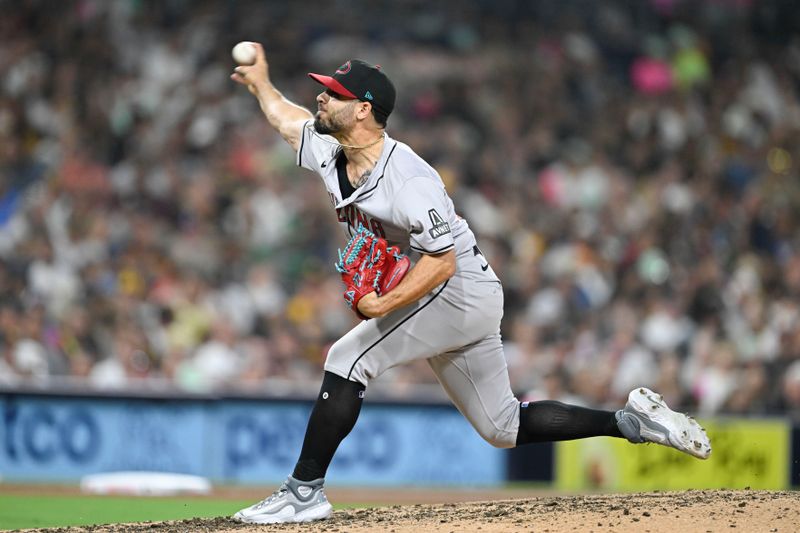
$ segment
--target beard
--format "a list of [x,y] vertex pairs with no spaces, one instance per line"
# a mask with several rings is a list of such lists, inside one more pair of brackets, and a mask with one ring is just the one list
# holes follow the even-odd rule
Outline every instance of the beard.
[[319,134],[328,135],[339,132],[342,129],[339,125],[332,122],[323,122],[319,116],[319,113],[315,118],[313,126],[315,131]]
[[320,112],[315,113],[314,128],[318,134],[329,135],[339,133],[345,131],[347,128],[347,122],[345,118],[352,107],[352,103],[351,105],[341,108],[332,113],[329,111],[327,120],[321,119]]

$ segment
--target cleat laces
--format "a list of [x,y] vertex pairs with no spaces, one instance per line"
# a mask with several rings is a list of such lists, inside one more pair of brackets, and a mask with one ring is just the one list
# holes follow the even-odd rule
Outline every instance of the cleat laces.
[[288,492],[288,489],[283,485],[271,495],[267,498],[263,500],[256,505],[255,509],[259,510],[272,503],[282,496]]

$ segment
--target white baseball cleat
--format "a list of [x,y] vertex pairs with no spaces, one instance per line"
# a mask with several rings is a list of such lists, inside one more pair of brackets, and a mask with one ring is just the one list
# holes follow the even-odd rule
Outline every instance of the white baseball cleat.
[[646,388],[639,388],[630,392],[626,406],[616,413],[618,427],[624,436],[632,443],[653,442],[671,447],[700,459],[707,459],[711,453],[710,441],[705,431],[692,417],[671,410],[664,401],[662,396]]
[[289,476],[279,489],[266,499],[242,510],[233,515],[233,519],[247,523],[265,524],[305,522],[327,519],[332,513],[332,507],[324,493],[323,486],[324,479],[321,478],[310,482],[301,481]]

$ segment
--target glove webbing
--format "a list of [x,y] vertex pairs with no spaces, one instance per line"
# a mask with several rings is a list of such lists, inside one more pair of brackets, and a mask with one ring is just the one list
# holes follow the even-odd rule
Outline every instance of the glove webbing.
[[353,264],[358,257],[362,248],[366,243],[368,238],[372,238],[372,247],[370,251],[370,257],[374,249],[375,241],[375,235],[360,223],[355,233],[348,242],[343,253],[341,249],[338,250],[339,261],[335,265],[338,272],[343,273],[348,272],[346,267]]

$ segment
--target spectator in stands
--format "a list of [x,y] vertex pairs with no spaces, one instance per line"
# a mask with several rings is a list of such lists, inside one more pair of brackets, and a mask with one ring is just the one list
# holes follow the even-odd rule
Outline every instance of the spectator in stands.
[[[431,5],[426,24],[413,24],[415,4],[388,2],[360,4],[358,17],[410,21],[385,32],[354,32],[340,22],[353,14],[351,2],[324,5],[332,15],[309,26],[305,15],[318,1],[290,6],[253,0],[230,5],[204,0],[191,4],[167,0],[138,2],[24,2],[0,17],[0,328],[0,385],[46,380],[50,387],[71,375],[105,387],[126,387],[135,379],[186,387],[184,369],[209,357],[225,377],[203,387],[279,378],[297,382],[316,378],[327,345],[351,326],[330,309],[341,304],[336,274],[326,262],[338,228],[306,179],[298,180],[291,151],[252,112],[252,102],[228,83],[230,36],[269,35],[277,69],[295,100],[312,101],[304,75],[314,65],[328,69],[347,50],[414,76],[394,81],[402,87],[393,127],[438,168],[457,204],[472,222],[506,289],[506,339],[515,389],[595,404],[617,404],[626,382],[647,376],[675,402],[710,413],[798,411],[796,367],[800,354],[800,269],[798,160],[800,119],[798,50],[787,2],[709,2],[698,10],[693,2],[593,3],[495,2],[463,10],[457,24],[449,22],[450,3]],[[308,56],[284,53],[306,48]]]

